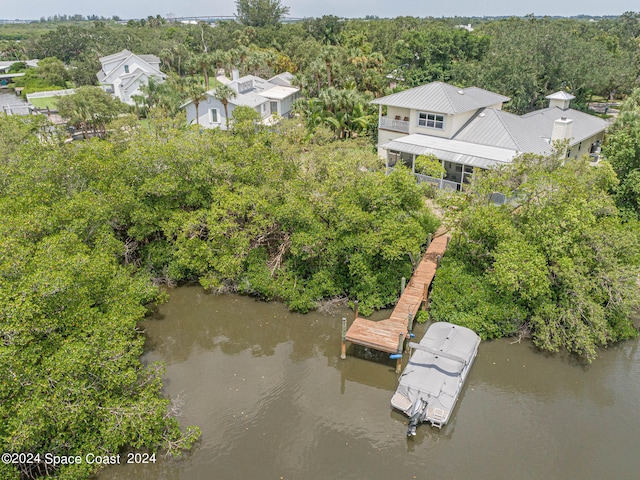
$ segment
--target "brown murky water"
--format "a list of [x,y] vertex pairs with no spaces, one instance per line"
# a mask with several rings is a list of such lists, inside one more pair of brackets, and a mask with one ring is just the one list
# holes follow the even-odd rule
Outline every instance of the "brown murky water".
[[109,467],[100,474],[100,480],[135,479],[191,480],[196,479],[300,479],[311,480],[342,479],[634,479],[640,477],[640,354],[637,340],[601,351],[601,357],[589,366],[580,365],[568,357],[540,354],[528,343],[484,342],[449,424],[440,431],[423,425],[414,439],[405,438],[405,417],[391,410],[389,403],[398,381],[393,366],[350,356],[340,361],[340,317],[352,315],[345,309],[332,316],[315,313],[304,315],[293,314],[277,303],[262,303],[246,297],[206,295],[199,287],[182,287],[171,291],[171,300],[160,308],[157,317],[144,322],[149,341],[144,361],[166,362],[165,394],[184,398],[182,425],[200,425],[203,438],[184,459],[176,461],[160,457],[155,465]]

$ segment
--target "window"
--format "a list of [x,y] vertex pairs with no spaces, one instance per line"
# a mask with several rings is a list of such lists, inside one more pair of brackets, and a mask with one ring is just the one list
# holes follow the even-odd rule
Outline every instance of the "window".
[[209,112],[209,119],[210,123],[219,123],[218,114],[218,110],[216,109],[210,109]]
[[444,115],[436,114],[435,113],[419,112],[418,115],[418,126],[440,129],[444,129]]
[[125,73],[127,73],[128,75],[129,71],[129,65],[124,65],[124,69]]
[[277,114],[278,112],[278,102],[276,101],[271,101],[270,104],[270,113],[273,114]]

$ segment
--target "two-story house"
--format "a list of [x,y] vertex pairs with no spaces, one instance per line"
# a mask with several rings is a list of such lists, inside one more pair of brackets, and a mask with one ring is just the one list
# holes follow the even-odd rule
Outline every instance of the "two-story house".
[[150,78],[152,78],[158,83],[162,82],[166,79],[166,75],[160,71],[160,59],[154,55],[137,55],[125,49],[119,53],[100,58],[102,66],[101,70],[97,74],[99,83],[106,92],[111,94],[128,104],[133,105],[132,96],[140,94],[140,87],[148,84]]
[[[393,168],[399,161],[408,166],[422,180],[438,184],[442,188],[460,189],[464,183],[468,183],[476,168],[485,169],[494,165],[508,163],[522,153],[550,153],[554,140],[568,140],[567,157],[577,157],[598,151],[608,122],[599,118],[570,108],[570,101],[575,97],[563,91],[546,97],[550,102],[549,107],[520,116],[503,111],[502,104],[510,98],[476,87],[460,88],[441,82],[435,82],[374,100],[372,103],[379,105],[378,153],[385,160],[388,168]],[[434,155],[441,161],[446,173],[443,178],[435,179],[415,172],[415,157],[426,154]]]
[[245,106],[255,109],[266,124],[276,118],[289,116],[293,101],[299,96],[299,88],[292,85],[293,75],[287,72],[282,73],[267,80],[253,75],[238,77],[237,70],[233,70],[232,81],[223,76],[216,77],[217,81],[225,84],[237,94],[228,99],[226,111],[221,101],[215,98],[215,89],[207,91],[205,100],[199,102],[197,110],[193,101],[186,102],[183,106],[186,110],[188,124],[196,123],[207,128],[227,129],[226,113],[231,117],[236,107]]

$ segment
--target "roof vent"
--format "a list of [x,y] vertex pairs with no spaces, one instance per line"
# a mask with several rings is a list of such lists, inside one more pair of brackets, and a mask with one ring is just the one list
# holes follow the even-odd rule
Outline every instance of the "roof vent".
[[458,90],[458,92],[460,95],[464,95],[464,90]]
[[483,112],[479,114],[479,117],[485,117],[486,114]]

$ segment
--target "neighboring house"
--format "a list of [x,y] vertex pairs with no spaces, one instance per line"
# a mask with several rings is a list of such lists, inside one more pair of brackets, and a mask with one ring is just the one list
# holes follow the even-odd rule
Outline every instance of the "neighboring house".
[[549,107],[520,116],[502,111],[502,104],[510,98],[475,87],[461,89],[442,82],[435,82],[374,100],[373,104],[379,105],[378,152],[390,169],[400,161],[415,172],[415,157],[424,154],[434,154],[441,162],[447,173],[440,179],[417,175],[420,180],[439,184],[441,188],[461,189],[463,183],[469,183],[475,169],[486,169],[492,166],[511,162],[515,157],[523,153],[547,154],[552,150],[554,141],[567,139],[570,143],[565,156],[575,158],[590,154],[596,158],[608,123],[600,118],[569,108],[570,102],[575,97],[565,92],[558,92],[546,97],[550,102]]
[[[236,92],[236,96],[229,99],[227,107],[228,116],[232,118],[233,110],[239,106],[245,106],[255,109],[265,123],[269,123],[280,117],[290,116],[293,101],[299,96],[299,88],[292,85],[293,75],[287,72],[278,75],[268,80],[255,76],[249,75],[238,78],[237,71],[233,71],[233,81],[223,76],[215,77],[218,81],[228,86]],[[206,99],[199,102],[197,112],[199,117],[196,122],[196,107],[192,100],[183,105],[186,111],[188,125],[198,123],[202,126],[208,128],[217,128],[226,129],[225,109],[222,103],[213,96],[216,89],[206,91]]]
[[166,75],[160,71],[160,59],[154,55],[136,55],[126,49],[118,53],[100,58],[102,68],[97,74],[99,83],[105,91],[112,94],[127,104],[133,105],[132,96],[141,94],[140,87],[148,84],[150,78],[153,78],[156,82],[161,83],[166,79]]
[[37,59],[32,59],[34,60],[16,61],[0,61],[0,73],[7,73],[11,66],[16,63],[25,63],[27,67],[32,68],[37,68],[39,60]]

